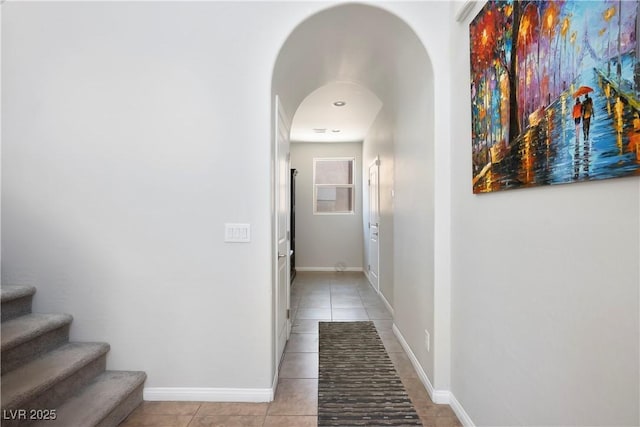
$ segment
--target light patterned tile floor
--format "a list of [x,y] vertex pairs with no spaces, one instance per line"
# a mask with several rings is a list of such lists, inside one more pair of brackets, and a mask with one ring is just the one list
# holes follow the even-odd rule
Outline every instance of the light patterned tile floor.
[[318,351],[318,321],[329,321],[372,320],[425,427],[456,427],[461,425],[450,407],[433,403],[399,342],[392,331],[393,322],[392,317],[381,300],[362,273],[327,273],[305,272],[298,274],[292,287],[291,301],[292,311],[296,313],[293,320],[292,334],[286,348],[281,367],[279,383],[274,401],[270,403],[151,402],[143,402],[119,427],[138,427],[142,426],[165,427],[317,427]]

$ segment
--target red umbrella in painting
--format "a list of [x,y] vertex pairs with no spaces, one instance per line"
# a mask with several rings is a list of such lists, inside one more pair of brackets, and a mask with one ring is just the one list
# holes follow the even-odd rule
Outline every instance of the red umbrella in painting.
[[576,98],[580,96],[584,95],[588,93],[593,92],[593,89],[590,87],[586,86],[582,86],[578,88],[576,92],[574,92],[573,97]]

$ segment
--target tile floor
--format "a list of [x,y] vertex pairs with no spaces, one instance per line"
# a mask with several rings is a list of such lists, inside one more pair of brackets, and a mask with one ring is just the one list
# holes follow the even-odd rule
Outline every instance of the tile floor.
[[270,403],[151,402],[145,402],[130,415],[119,427],[138,427],[143,426],[166,427],[317,427],[318,329],[318,321],[372,320],[425,427],[445,427],[462,426],[448,405],[437,405],[432,402],[409,360],[391,329],[393,324],[391,316],[362,273],[331,273],[299,272],[292,287],[291,304],[293,323],[292,333],[283,358],[275,400]]

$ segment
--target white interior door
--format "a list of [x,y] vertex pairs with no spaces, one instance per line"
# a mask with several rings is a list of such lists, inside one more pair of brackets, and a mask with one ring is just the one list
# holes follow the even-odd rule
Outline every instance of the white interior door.
[[277,210],[276,219],[276,236],[277,244],[275,261],[277,274],[276,293],[275,297],[276,305],[275,321],[276,325],[276,370],[281,359],[285,345],[290,333],[289,306],[290,287],[289,246],[289,195],[290,165],[289,154],[290,150],[288,121],[276,96],[276,169],[275,173],[276,179],[276,190],[275,205]]
[[368,272],[371,281],[375,289],[379,291],[379,161],[377,158],[369,167],[369,249]]

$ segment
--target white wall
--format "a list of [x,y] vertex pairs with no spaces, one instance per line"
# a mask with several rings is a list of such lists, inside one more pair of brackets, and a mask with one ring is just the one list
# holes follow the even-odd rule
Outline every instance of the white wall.
[[[105,340],[112,344],[108,367],[115,369],[144,369],[149,375],[147,387],[265,388],[272,384],[271,280],[272,274],[271,222],[271,129],[272,94],[282,93],[288,113],[311,91],[333,78],[351,80],[371,88],[406,124],[425,120],[407,107],[398,113],[397,85],[404,85],[401,103],[426,102],[412,94],[405,76],[419,41],[403,21],[375,7],[348,5],[322,13],[335,23],[359,24],[326,26],[318,19],[309,38],[296,38],[299,43],[317,42],[315,30],[322,29],[339,38],[338,28],[350,31],[350,44],[341,46],[348,56],[335,55],[335,39],[323,40],[331,67],[324,67],[316,55],[291,56],[281,63],[271,82],[271,69],[288,34],[302,21],[328,4],[306,2],[284,3],[8,3],[2,6],[2,61],[3,83],[2,277],[4,283],[29,283],[39,287],[35,310],[73,312],[72,340]],[[426,46],[435,69],[418,78],[439,81],[449,75],[448,50],[441,42],[446,31],[446,3],[393,3],[379,4],[407,20]],[[400,317],[399,324],[413,349],[422,346],[422,330],[429,325],[423,314],[433,312],[433,299],[427,298],[432,281],[421,276],[421,267],[405,262],[410,270],[394,291],[396,310],[421,314],[417,322]],[[400,138],[447,146],[448,121],[427,119],[434,127],[424,135],[422,125],[401,132]],[[251,222],[251,244],[225,244],[222,240],[224,222]],[[428,239],[431,213],[403,210],[400,232],[416,231],[416,222]],[[414,183],[407,179],[401,192],[408,196]],[[282,68],[296,71],[294,76],[276,73]],[[371,38],[361,36],[365,20]],[[409,298],[419,286],[418,300]],[[421,364],[431,363],[421,354]],[[412,156],[408,144],[404,155]]]
[[[362,182],[362,142],[332,144],[328,143],[292,143],[291,148],[291,167],[298,170],[296,184],[296,268],[307,269],[335,269],[341,265],[353,270],[362,270],[363,248],[362,213],[363,205]],[[353,214],[337,215],[313,215],[313,159],[323,157],[355,157],[355,210]]]
[[[270,312],[271,260],[269,157],[270,146],[271,70],[280,45],[299,18],[283,4],[248,3],[9,3],[2,5],[3,142],[2,169],[2,283],[28,283],[38,287],[34,310],[71,312],[75,318],[70,334],[73,340],[105,340],[113,345],[107,363],[110,369],[139,369],[148,372],[147,387],[208,387],[267,388],[272,384]],[[224,222],[246,222],[252,225],[251,244],[224,244]]]
[[640,231],[639,222],[640,180],[633,178],[515,190],[483,195],[472,195],[468,25],[471,15],[463,25],[452,21],[452,108],[451,133],[452,159],[452,279],[452,391],[476,425],[639,425],[639,295]]
[[[394,169],[393,126],[387,109],[383,108],[376,119],[363,143],[363,168],[362,172],[363,180],[369,180],[369,168],[375,159],[379,158],[379,269],[378,274],[380,291],[388,302],[393,306],[394,280],[393,259],[394,261],[393,214]],[[368,226],[369,218],[368,206],[369,202],[369,189],[366,184],[363,188],[363,202],[364,206],[363,217],[364,255],[363,265],[368,265],[369,255],[369,230]]]
[[[450,28],[442,18],[450,14],[450,4],[446,2],[415,2],[398,5],[395,11],[401,15],[416,33],[417,39],[407,38],[396,59],[402,73],[395,86],[396,114],[394,125],[395,175],[394,224],[394,297],[395,321],[436,391],[449,389],[450,355],[449,333],[450,241],[449,209],[450,205],[449,184],[450,143],[449,130],[449,82],[450,68],[448,43]],[[425,347],[425,329],[431,337],[430,351]]]
[[[425,85],[402,88],[401,97],[405,102],[400,104],[401,109],[396,120],[395,141],[395,169],[394,232],[395,243],[394,272],[395,291],[394,295],[395,321],[431,380],[435,378],[433,352],[427,352],[425,345],[425,329],[434,336],[434,318],[435,314],[434,295],[435,266],[434,255],[435,204],[434,199],[434,144],[424,136],[433,133],[433,119],[429,112],[433,107],[433,89]],[[425,63],[423,72],[429,72]]]

